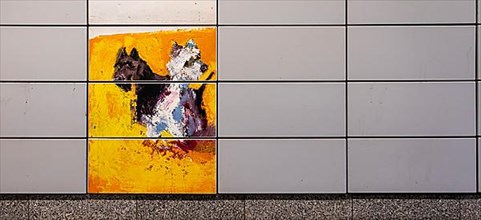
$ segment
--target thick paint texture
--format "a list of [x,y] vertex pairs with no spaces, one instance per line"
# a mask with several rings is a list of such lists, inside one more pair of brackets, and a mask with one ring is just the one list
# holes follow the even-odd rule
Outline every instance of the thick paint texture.
[[[141,56],[150,66],[153,72],[163,75],[168,75],[167,64],[171,59],[170,54],[172,47],[175,43],[181,44],[185,44],[190,40],[195,41],[197,47],[202,53],[202,61],[209,66],[209,70],[199,78],[202,80],[206,79],[211,71],[216,73],[216,33],[215,28],[200,28],[196,29],[165,30],[154,32],[142,33],[120,34],[104,36],[100,36],[90,39],[89,50],[90,54],[89,67],[89,80],[105,80],[110,81],[114,73],[113,67],[117,57],[115,56],[118,52],[119,48],[125,47],[129,53],[134,47]],[[215,80],[215,76],[211,79]]]
[[110,81],[109,83],[93,82],[89,84],[88,104],[89,132],[89,193],[215,193],[216,184],[215,169],[215,140],[165,140],[140,139],[136,140],[120,139],[111,140],[105,139],[94,139],[101,137],[118,137],[122,138],[137,137],[153,138],[178,137],[215,137],[216,112],[216,87],[214,83],[187,83],[182,81],[210,80],[216,78],[215,47],[215,29],[191,29],[187,30],[172,30],[149,33],[121,34],[106,36],[100,36],[90,40],[90,80]]
[[216,179],[215,140],[193,140],[183,141],[191,143],[181,143],[177,140],[161,140],[157,141],[151,140],[89,140],[88,168],[88,193],[198,193],[207,194],[215,193],[216,185]]
[[[147,64],[152,73],[156,76],[150,79],[159,82],[158,86],[120,82],[119,87],[114,84],[94,83],[89,84],[89,137],[135,137],[160,136],[164,137],[171,136],[214,136],[216,120],[215,84],[189,83],[188,87],[192,90],[180,89],[188,84],[166,83],[173,82],[179,82],[183,80],[200,80],[215,79],[216,75],[215,50],[215,29],[194,29],[193,30],[171,31],[164,31],[152,33],[121,34],[109,36],[100,36],[90,40],[90,80],[119,81],[116,73],[119,50],[125,49],[131,57],[133,51]],[[172,102],[181,102],[180,97],[172,97],[171,92],[184,92],[183,96],[194,93],[200,109],[203,114],[208,132],[185,132],[172,129],[160,129],[164,126],[160,120],[149,128],[145,124],[139,123],[142,119],[141,110],[152,117],[158,117],[162,114],[168,114],[169,121],[175,121],[174,116],[196,114],[176,108],[177,106],[162,105],[158,102]],[[178,50],[179,45],[184,45],[186,49],[193,41],[199,53],[200,59],[186,67],[179,66],[180,61],[188,61],[187,57],[188,50]],[[151,80],[145,78],[128,76],[123,75],[121,80]],[[143,92],[148,94],[139,95],[136,91],[139,86],[143,87]],[[153,96],[147,105],[139,100],[146,99],[147,96]],[[194,73],[193,69],[203,69],[198,73]],[[149,92],[147,88],[160,91]],[[159,95],[167,96],[162,101]],[[185,75],[190,74],[196,76],[190,78]],[[161,91],[165,86],[168,91]],[[171,54],[179,52],[176,57]]]

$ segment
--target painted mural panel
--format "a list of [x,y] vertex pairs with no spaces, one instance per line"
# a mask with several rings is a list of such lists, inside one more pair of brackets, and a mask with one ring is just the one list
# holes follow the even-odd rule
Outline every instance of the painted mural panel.
[[216,171],[215,140],[89,140],[88,165],[88,193],[168,193],[213,194],[216,190]]
[[215,140],[209,140],[204,138],[216,138],[216,84],[208,81],[216,80],[216,34],[214,28],[192,28],[174,29],[170,28],[145,32],[134,29],[129,34],[127,29],[118,30],[108,29],[91,30],[89,67],[88,110],[89,144],[89,193],[215,193],[216,184],[215,171]]
[[[89,83],[89,137],[144,137],[148,138],[195,137],[215,137],[216,113],[216,85],[212,83],[178,83],[164,84],[160,83],[150,84],[133,84]],[[126,86],[133,87],[128,90]]]
[[[144,33],[129,33],[97,36],[90,40],[90,67],[89,80],[97,82],[89,84],[89,137],[148,137],[152,138],[167,137],[215,137],[216,105],[216,85],[208,83],[194,83],[190,81],[207,81],[216,79],[216,48],[215,29],[211,28],[203,29],[188,29],[166,30]],[[191,83],[179,83],[186,80]]]

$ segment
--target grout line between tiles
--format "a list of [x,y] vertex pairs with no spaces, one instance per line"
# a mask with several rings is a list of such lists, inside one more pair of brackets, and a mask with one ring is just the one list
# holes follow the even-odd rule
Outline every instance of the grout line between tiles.
[[218,139],[221,140],[240,140],[279,139],[343,139],[347,138],[351,139],[462,139],[477,138],[481,138],[481,136],[464,135],[454,136],[411,136],[408,135],[404,136],[250,136],[228,137],[161,137],[96,137],[59,137],[55,136],[39,137],[15,137],[11,136],[7,137],[0,137],[0,140],[18,139],[21,140],[33,140],[37,139],[44,140],[107,140],[122,140],[126,139],[135,140],[143,140],[147,139],[152,140],[214,140]]
[[90,42],[89,38],[90,30],[89,23],[90,25],[89,16],[89,4],[90,0],[86,0],[86,22],[87,26],[86,35],[86,64],[87,62],[86,69],[86,97],[85,101],[86,107],[86,132],[85,136],[86,140],[85,147],[86,154],[85,169],[85,176],[86,180],[85,193],[88,194],[89,190],[89,174],[89,121],[89,93],[90,61],[90,49],[89,51],[90,46]]
[[218,22],[210,24],[143,24],[139,23],[135,24],[0,24],[0,27],[214,27],[212,26],[219,27],[347,27],[374,27],[379,26],[384,27],[393,26],[391,27],[400,26],[468,26],[481,25],[481,23],[472,22],[456,23],[388,23],[344,23],[318,24],[314,23],[308,24],[266,24],[268,23],[260,24],[219,24]]
[[349,172],[349,158],[348,149],[349,151],[348,144],[348,129],[349,131],[348,122],[348,78],[349,80],[348,73],[348,26],[347,28],[348,20],[348,0],[345,0],[345,26],[346,24],[345,31],[345,63],[345,79],[346,81],[344,85],[345,87],[345,118],[345,181],[345,192],[348,193],[349,189],[348,190]]
[[69,84],[67,83],[76,84],[74,83],[83,84],[87,83],[92,84],[172,84],[193,83],[218,84],[216,83],[239,84],[265,84],[270,83],[275,84],[298,83],[302,84],[303,83],[307,84],[320,83],[425,83],[423,82],[432,83],[443,83],[466,82],[481,82],[481,79],[400,79],[370,80],[358,80],[352,79],[354,80],[222,80],[200,81],[168,81],[170,82],[162,81],[124,81],[120,82],[112,81],[94,81],[84,80],[80,81],[76,80],[67,81],[37,80],[0,80],[0,83],[21,84],[27,83],[48,84]]
[[[475,122],[475,130],[476,134],[474,135],[478,136],[479,132],[479,99],[478,95],[479,85],[478,86],[479,82],[478,80],[475,84]],[[478,57],[479,59],[479,54],[478,46],[479,42],[478,38],[479,34],[479,26],[475,26],[475,56],[474,60],[475,66],[475,78],[477,81],[479,76],[478,74],[479,62]],[[480,163],[479,165],[480,160],[479,155],[479,144],[478,137],[475,141],[476,151],[476,165],[475,163],[476,169],[475,167],[476,173],[476,192],[479,193],[480,191],[479,185],[480,185],[479,169]],[[476,23],[478,23],[479,11],[479,0],[475,0],[475,17]]]
[[216,194],[219,194],[219,140],[219,103],[218,105],[219,97],[219,44],[219,0],[216,0],[216,29],[215,27],[216,33],[216,82],[215,80],[216,86],[216,118],[216,135],[215,159],[216,171],[215,177],[216,179],[215,183],[216,183],[215,189],[216,187]]

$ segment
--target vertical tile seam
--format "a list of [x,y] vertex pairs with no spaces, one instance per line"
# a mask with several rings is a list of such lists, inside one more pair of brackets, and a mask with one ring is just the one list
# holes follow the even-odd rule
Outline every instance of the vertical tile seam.
[[90,7],[89,2],[91,0],[86,0],[86,86],[86,96],[85,100],[86,108],[86,115],[85,113],[86,121],[86,128],[85,139],[86,139],[85,148],[85,194],[88,194],[89,190],[88,187],[88,183],[89,153],[88,145],[89,141],[89,67],[90,63],[89,58],[89,46],[90,48],[89,41],[89,8]]
[[[0,166],[1,166],[1,141],[0,143]],[[2,193],[1,180],[0,182],[0,194]],[[1,92],[1,85],[4,83],[0,83],[0,94]],[[1,33],[0,34],[0,47],[1,45]],[[2,171],[1,167],[0,168],[0,179],[1,177],[1,169]],[[2,64],[1,63],[1,56],[0,59],[0,68]],[[0,114],[1,112],[1,104],[0,106]],[[2,120],[1,117],[1,113],[0,116],[0,121]],[[27,206],[27,210],[28,212],[28,208]],[[1,74],[0,77],[1,79]],[[1,131],[1,126],[0,129]],[[0,22],[1,24],[1,20]],[[0,31],[1,32],[1,28]]]
[[218,195],[219,193],[219,158],[219,113],[218,109],[219,110],[218,106],[219,106],[218,100],[219,92],[219,0],[216,0],[216,25],[215,29],[216,35],[216,72],[217,70],[216,79],[216,128],[216,132],[215,136],[216,140],[215,151],[215,160],[216,172],[215,176],[216,180],[215,181],[216,184],[215,189],[215,194]]
[[[478,136],[479,128],[479,110],[478,83],[479,85],[478,78],[478,52],[479,54],[478,47],[478,32],[479,26],[478,22],[479,12],[479,0],[474,0],[475,2],[475,17],[476,25],[473,27],[475,28],[474,33],[474,52],[475,50],[474,57],[474,76],[475,82],[474,86],[475,112],[476,127],[475,129],[476,135],[475,133],[476,138]],[[479,193],[479,176],[479,143],[478,138],[475,139],[476,145],[475,143],[476,149],[476,165],[475,163],[476,169],[476,193]]]
[[348,151],[348,0],[345,0],[345,22],[344,20],[345,37],[345,84],[344,82],[345,90],[345,142],[345,194],[349,193],[348,184],[348,171],[349,160]]

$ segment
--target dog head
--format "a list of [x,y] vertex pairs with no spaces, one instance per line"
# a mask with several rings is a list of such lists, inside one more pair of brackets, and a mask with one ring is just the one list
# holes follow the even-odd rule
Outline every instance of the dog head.
[[208,69],[207,65],[201,61],[200,51],[193,40],[189,40],[185,46],[179,45],[175,42],[172,47],[170,55],[171,60],[167,63],[167,67],[169,71],[170,76],[175,80],[198,80],[201,75]]
[[[130,53],[130,56],[127,52],[125,47],[119,49],[114,67],[115,68],[114,75],[114,81],[122,81],[145,80],[151,80],[155,78],[154,74],[150,68],[145,61],[141,59],[136,48],[133,48]],[[117,85],[125,91],[131,91],[131,84],[125,83],[118,83]]]

